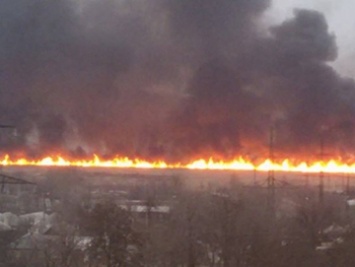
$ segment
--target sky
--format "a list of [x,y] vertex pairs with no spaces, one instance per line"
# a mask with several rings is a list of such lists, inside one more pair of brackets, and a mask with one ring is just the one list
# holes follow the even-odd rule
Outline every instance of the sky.
[[107,156],[115,155],[176,161],[192,158],[215,156],[228,159],[240,155],[255,157],[267,155],[270,125],[276,125],[278,151],[286,154],[313,155],[319,148],[319,137],[327,133],[328,149],[343,155],[352,154],[355,149],[355,81],[345,77],[355,77],[355,72],[352,67],[355,56],[352,46],[355,4],[349,0],[329,1],[247,0],[83,0],[79,5],[79,0],[0,0],[0,122],[17,125],[18,137],[10,140],[0,134],[0,147],[7,152],[27,154],[34,157],[58,153],[65,153],[79,157],[95,153]]
[[294,8],[305,8],[318,10],[324,14],[328,23],[330,31],[335,33],[338,47],[338,57],[333,65],[341,74],[346,76],[355,77],[355,68],[352,66],[355,59],[355,49],[354,45],[355,37],[355,18],[354,14],[355,6],[355,1],[351,0],[273,0],[272,7],[266,12],[265,16],[269,22],[277,24],[292,16]]

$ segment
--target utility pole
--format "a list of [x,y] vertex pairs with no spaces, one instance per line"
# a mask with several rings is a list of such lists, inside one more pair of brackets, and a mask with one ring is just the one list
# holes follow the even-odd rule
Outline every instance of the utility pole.
[[[320,205],[322,206],[324,202],[324,173],[322,167],[322,165],[319,174],[319,190],[318,194],[319,200]],[[320,157],[321,163],[323,163],[324,157],[324,133],[321,133],[320,140]]]
[[346,178],[346,190],[345,191],[348,197],[350,194],[350,175],[351,174],[347,173]]
[[[16,127],[12,125],[4,124],[0,124],[0,129],[13,129],[14,131],[14,133],[16,133],[15,130],[16,132]],[[1,169],[3,167],[1,166],[0,166]]]
[[[274,217],[275,211],[275,172],[273,166],[271,165],[268,171],[267,183],[268,195],[268,203],[270,211]],[[269,151],[269,159],[272,165],[274,162],[274,128],[272,125],[270,128]]]
[[257,184],[256,178],[257,174],[257,172],[256,168],[254,168],[253,173],[253,186],[256,186]]
[[307,173],[304,174],[305,182],[305,187],[308,188],[309,186],[309,174]]

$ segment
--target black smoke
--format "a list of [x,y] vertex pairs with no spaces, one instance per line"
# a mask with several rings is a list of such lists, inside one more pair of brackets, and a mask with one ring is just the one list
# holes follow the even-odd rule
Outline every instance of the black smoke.
[[109,156],[116,154],[149,158],[161,158],[177,160],[200,156],[233,157],[237,155],[264,156],[267,151],[270,126],[276,129],[275,145],[280,153],[309,155],[318,153],[320,138],[327,143],[327,149],[333,153],[349,154],[354,146],[354,81],[342,78],[329,64],[337,55],[335,36],[329,32],[326,20],[320,12],[305,10],[295,10],[294,17],[265,31],[260,19],[271,3],[267,0],[162,0],[140,1],[118,0],[85,1],[55,0],[1,0],[0,6],[0,122],[17,125],[17,138],[0,138],[2,150],[8,152],[22,152],[36,156],[57,152],[81,156],[93,153]]

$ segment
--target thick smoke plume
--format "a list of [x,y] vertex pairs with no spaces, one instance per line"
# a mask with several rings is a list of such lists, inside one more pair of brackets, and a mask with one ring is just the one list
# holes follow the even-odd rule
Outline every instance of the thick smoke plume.
[[0,139],[3,152],[22,152],[34,157],[57,152],[81,157],[93,153],[110,156],[115,154],[147,158],[163,158],[171,161],[210,156],[229,158],[242,154],[251,158],[267,156],[270,127],[275,130],[275,146],[280,154],[307,157],[318,153],[320,140],[325,143],[328,151],[334,154],[349,155],[355,146],[354,134],[355,130],[355,86],[353,80],[340,77],[329,64],[337,55],[335,36],[329,32],[324,16],[316,11],[295,10],[294,17],[266,31],[260,24],[263,13],[271,3],[267,0],[137,0],[75,0],[1,0],[0,5],[0,122],[16,125],[18,134],[13,138],[4,130]]

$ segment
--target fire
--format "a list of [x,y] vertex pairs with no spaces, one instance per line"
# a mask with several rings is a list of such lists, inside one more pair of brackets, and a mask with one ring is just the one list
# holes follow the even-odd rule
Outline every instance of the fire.
[[178,163],[170,164],[163,161],[152,161],[152,162],[140,159],[131,159],[127,157],[118,157],[108,160],[95,155],[91,159],[71,160],[62,156],[50,156],[37,160],[27,159],[23,157],[14,159],[7,155],[0,159],[0,165],[5,166],[24,166],[71,167],[69,166],[87,168],[91,167],[106,168],[130,168],[153,169],[180,169],[203,170],[236,170],[251,171],[253,170],[266,172],[270,170],[286,172],[293,172],[316,173],[320,172],[331,173],[355,173],[355,163],[346,163],[336,160],[323,161],[293,163],[291,160],[287,159],[277,163],[267,159],[260,163],[255,164],[250,161],[240,157],[230,161],[224,161],[209,159],[199,159],[186,164]]

